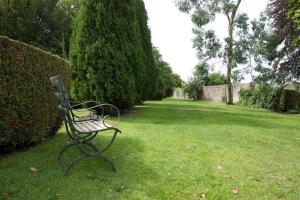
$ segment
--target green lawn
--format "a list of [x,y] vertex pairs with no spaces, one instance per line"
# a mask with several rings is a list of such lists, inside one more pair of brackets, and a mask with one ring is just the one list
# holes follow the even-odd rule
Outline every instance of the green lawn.
[[[25,199],[173,199],[300,199],[300,117],[296,115],[283,115],[264,111],[212,103],[208,102],[196,102],[185,100],[166,100],[161,102],[147,102],[133,113],[123,117],[119,127],[123,132],[117,139],[115,144],[108,150],[106,155],[113,159],[118,171],[114,173],[106,163],[93,159],[84,160],[72,169],[69,176],[63,176],[63,172],[57,160],[57,155],[67,138],[64,128],[52,141],[40,145],[25,152],[15,153],[0,159],[0,198]],[[108,134],[97,136],[97,143],[108,141]],[[34,174],[30,171],[29,167],[34,167],[39,170]],[[77,151],[72,151],[67,155],[72,156],[79,155]]]

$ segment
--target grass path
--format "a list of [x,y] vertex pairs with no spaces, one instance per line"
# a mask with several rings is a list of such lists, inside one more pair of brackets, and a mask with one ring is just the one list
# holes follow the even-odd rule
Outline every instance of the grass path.
[[[106,163],[92,159],[83,161],[72,169],[68,177],[63,176],[62,170],[57,161],[57,155],[67,138],[64,128],[60,131],[58,136],[49,142],[40,145],[25,152],[16,153],[0,159],[0,199],[69,199],[188,199],[300,199],[300,116],[284,115],[263,111],[206,102],[200,102],[172,100],[166,100],[161,102],[148,102],[143,106],[137,108],[137,112],[123,117],[119,128],[124,131],[117,139],[115,144],[107,152],[107,156],[114,159],[118,172],[114,174]],[[107,134],[96,138],[96,142],[100,144],[108,140]],[[29,171],[30,166],[39,169],[35,174]],[[76,150],[67,155],[72,156],[78,155]]]

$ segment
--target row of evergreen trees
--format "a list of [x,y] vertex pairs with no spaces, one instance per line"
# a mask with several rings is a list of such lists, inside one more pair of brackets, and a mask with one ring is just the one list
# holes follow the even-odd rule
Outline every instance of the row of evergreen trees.
[[152,55],[158,53],[156,49],[153,51],[152,47],[150,30],[148,26],[148,19],[147,14],[143,0],[86,0],[81,3],[80,8],[75,19],[70,49],[70,59],[72,66],[72,97],[77,100],[85,100],[94,99],[101,102],[108,102],[117,106],[121,109],[126,109],[131,107],[135,104],[140,103],[148,99],[160,99],[171,95],[174,84],[172,81],[173,75],[172,70],[168,68],[167,63],[163,64],[161,57]]
[[74,100],[87,100],[94,99],[101,102],[113,103],[123,109],[129,108],[135,104],[150,99],[160,99],[172,95],[173,88],[180,85],[181,81],[178,75],[174,75],[168,63],[164,62],[158,50],[152,47],[150,30],[148,26],[148,18],[143,0],[28,0],[24,1],[12,0],[0,1],[0,34],[28,43],[64,57],[69,57],[72,65],[72,73],[73,77],[71,94]]

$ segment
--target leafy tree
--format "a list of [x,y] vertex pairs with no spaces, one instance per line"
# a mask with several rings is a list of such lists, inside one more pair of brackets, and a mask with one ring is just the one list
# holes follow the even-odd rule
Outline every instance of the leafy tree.
[[69,49],[69,44],[71,33],[71,26],[76,10],[76,1],[66,0],[29,0],[25,1],[11,0],[2,0],[0,3],[0,35],[4,35],[39,47],[43,49],[65,57],[67,56]]
[[292,24],[294,29],[300,30],[300,4],[299,0],[289,0],[288,9],[288,15],[289,19],[293,20],[292,21]]
[[[217,57],[223,57],[226,64],[227,62],[227,83],[229,84],[228,91],[229,96],[228,100],[228,104],[232,104],[233,99],[232,96],[232,89],[231,85],[232,79],[232,69],[236,67],[239,64],[245,64],[250,61],[246,54],[248,47],[248,40],[244,37],[248,31],[248,16],[244,13],[238,14],[238,9],[242,0],[177,0],[177,4],[180,10],[187,13],[192,13],[192,20],[196,26],[194,30],[196,37],[194,40],[194,46],[198,51],[199,59],[205,60]],[[225,40],[224,46],[216,36],[213,30],[206,29],[207,25],[214,20],[217,14],[222,14],[227,17],[228,25],[228,36]]]
[[139,64],[142,62],[139,58],[141,50],[140,42],[138,36],[138,32],[134,0],[124,0],[116,2],[109,0],[88,0],[82,2],[75,21],[71,47],[70,58],[73,67],[72,96],[76,99],[84,100],[93,99],[103,102],[108,102],[116,105],[121,109],[126,109],[132,107],[139,97],[136,87],[136,80],[141,80],[143,77],[137,76]]
[[173,84],[175,88],[179,88],[183,87],[184,82],[181,78],[180,75],[176,74],[173,74]]
[[173,95],[175,85],[174,80],[174,75],[171,68],[168,63],[163,60],[161,55],[159,51],[156,47],[153,47],[153,52],[154,60],[157,71],[157,76],[158,78],[155,83],[154,81],[155,87],[156,88],[155,95],[151,99],[160,100],[164,98],[169,97]]
[[300,73],[300,45],[299,47],[300,41],[300,19],[299,15],[300,11],[300,5],[298,0],[284,0],[286,1],[278,0],[270,0],[269,9],[271,12],[271,18],[273,21],[272,23],[275,35],[279,37],[281,46],[283,46],[280,51],[280,55],[274,59],[273,64],[273,68],[276,73],[280,74],[283,80],[293,79],[299,79]]
[[208,86],[219,85],[223,85],[227,83],[227,79],[223,74],[217,73],[212,73],[208,75],[208,78],[209,80],[207,84]]
[[193,78],[189,78],[189,79],[186,85],[185,84],[184,92],[188,94],[188,97],[193,99],[194,100],[199,100],[201,98],[202,88],[203,84],[200,80],[195,78],[194,76]]
[[199,63],[201,64],[196,65],[193,73],[193,77],[189,78],[187,85],[185,87],[185,92],[188,93],[189,97],[195,99],[193,100],[197,100],[201,98],[202,87],[206,85],[209,81],[209,65],[205,62]]
[[205,62],[203,62],[195,66],[194,72],[193,73],[193,77],[198,80],[201,84],[202,85],[206,85],[209,81],[209,65]]

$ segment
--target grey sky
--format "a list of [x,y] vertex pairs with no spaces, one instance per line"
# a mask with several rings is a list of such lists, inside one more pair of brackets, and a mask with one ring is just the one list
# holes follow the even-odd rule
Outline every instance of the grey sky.
[[[169,63],[175,73],[178,73],[186,81],[191,75],[193,68],[198,62],[195,49],[191,48],[193,47],[192,38],[195,36],[192,32],[193,25],[189,16],[189,15],[182,13],[177,9],[173,0],[144,0],[149,18],[149,24],[152,34],[152,41],[154,46],[158,47],[165,61]],[[240,12],[245,12],[249,15],[250,19],[257,18],[262,11],[267,7],[267,0],[243,0],[241,4]],[[218,36],[222,38],[226,37],[227,24],[226,19],[222,17],[217,17],[213,26]],[[222,63],[216,66],[216,71],[224,72],[224,67],[222,67]]]

